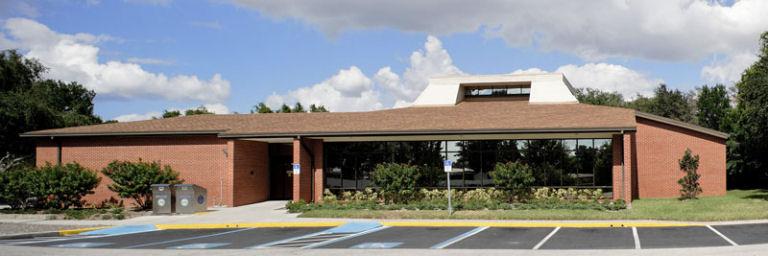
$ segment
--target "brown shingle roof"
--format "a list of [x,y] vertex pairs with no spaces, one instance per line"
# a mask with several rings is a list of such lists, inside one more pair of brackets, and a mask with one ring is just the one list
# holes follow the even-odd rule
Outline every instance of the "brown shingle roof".
[[23,136],[76,136],[99,135],[163,134],[218,134],[223,137],[264,137],[328,135],[416,134],[470,132],[480,133],[489,132],[562,131],[611,131],[636,128],[635,111],[628,109],[582,104],[532,104],[522,101],[491,101],[487,102],[462,102],[455,106],[427,107],[414,107],[365,112],[301,113],[210,115],[203,115],[121,123],[66,128],[28,132]]

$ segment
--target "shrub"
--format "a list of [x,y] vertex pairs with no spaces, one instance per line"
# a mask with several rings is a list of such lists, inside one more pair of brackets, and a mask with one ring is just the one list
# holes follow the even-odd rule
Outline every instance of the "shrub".
[[134,200],[139,208],[144,209],[149,209],[152,203],[151,198],[151,184],[178,184],[184,182],[178,178],[179,174],[171,169],[168,165],[162,166],[157,162],[142,162],[141,159],[137,162],[123,161],[114,161],[102,170],[102,173],[114,182],[107,187],[112,191],[116,193],[122,198],[129,198]]
[[100,180],[96,173],[76,163],[71,163],[64,165],[54,165],[48,164],[40,168],[26,167],[3,172],[0,176],[0,180],[4,185],[0,190],[0,197],[14,209],[23,208],[52,208],[65,209],[73,206],[82,207],[82,197],[93,192]]
[[535,180],[531,168],[525,164],[517,162],[510,162],[506,163],[497,163],[493,172],[490,173],[495,184],[502,189],[507,191],[518,198],[518,199],[527,196],[530,191],[531,186]]
[[372,180],[386,200],[397,203],[406,202],[413,199],[416,192],[416,184],[420,175],[417,167],[412,165],[393,163],[386,163],[384,164],[378,164],[374,169],[372,176]]
[[679,165],[681,170],[685,172],[685,176],[681,178],[678,182],[681,186],[681,199],[696,199],[698,195],[703,191],[700,185],[699,180],[701,176],[697,172],[698,167],[699,163],[699,155],[692,156],[692,153],[690,149],[687,149],[684,154],[684,155],[679,161]]

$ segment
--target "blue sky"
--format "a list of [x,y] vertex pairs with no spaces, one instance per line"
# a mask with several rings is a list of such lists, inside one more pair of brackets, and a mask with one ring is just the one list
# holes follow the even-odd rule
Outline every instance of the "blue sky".
[[[253,105],[263,101],[273,105],[298,101],[327,105],[334,111],[356,111],[403,106],[415,98],[430,76],[457,74],[495,74],[515,72],[564,72],[575,86],[617,91],[629,96],[649,93],[656,84],[663,82],[674,88],[688,90],[700,85],[719,83],[732,84],[744,68],[753,62],[760,32],[768,30],[767,1],[631,1],[625,6],[612,1],[593,1],[586,5],[574,6],[567,1],[515,4],[501,2],[496,6],[469,6],[465,3],[435,2],[431,9],[428,1],[418,3],[391,1],[209,1],[127,0],[120,1],[13,1],[0,3],[0,49],[15,48],[51,67],[50,78],[78,81],[97,92],[96,113],[106,119],[118,118],[122,121],[145,119],[166,109],[182,109],[205,105],[221,113],[235,112],[247,113]],[[586,10],[574,15],[573,8]]]

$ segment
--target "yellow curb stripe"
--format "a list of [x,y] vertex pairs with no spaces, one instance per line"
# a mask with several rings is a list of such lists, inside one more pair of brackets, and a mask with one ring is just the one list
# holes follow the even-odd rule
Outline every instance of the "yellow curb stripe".
[[208,224],[204,223],[188,224],[157,224],[156,227],[161,230],[178,229],[208,229],[231,228],[277,228],[300,227],[334,227],[346,223],[341,221],[326,221],[324,222],[269,222],[247,223],[214,223]]
[[62,236],[69,236],[79,234],[85,232],[97,230],[107,228],[111,226],[102,226],[100,227],[95,227],[85,228],[75,229],[63,230],[59,230],[59,235]]
[[430,222],[400,221],[383,221],[380,223],[384,226],[407,227],[480,227],[484,226],[491,227],[555,227],[578,228],[596,228],[619,227],[672,227],[695,226],[702,226],[701,224],[656,222],[452,222],[448,221]]

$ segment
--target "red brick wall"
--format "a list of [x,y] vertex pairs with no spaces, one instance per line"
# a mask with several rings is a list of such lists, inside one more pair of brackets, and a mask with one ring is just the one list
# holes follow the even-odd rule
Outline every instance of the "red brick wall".
[[323,140],[303,139],[303,143],[313,152],[315,161],[314,166],[315,167],[314,186],[312,184],[312,179],[313,181],[311,166],[310,155],[301,144],[301,140],[294,139],[293,144],[293,157],[294,163],[300,163],[301,167],[301,173],[298,175],[293,174],[293,202],[302,199],[308,202],[312,201],[312,193],[311,189],[314,189],[314,201],[321,201],[323,189]]
[[678,197],[680,186],[676,181],[685,175],[679,168],[679,162],[687,147],[691,149],[693,154],[701,156],[698,171],[701,176],[701,185],[703,189],[703,195],[708,196],[725,195],[726,189],[726,151],[724,139],[638,117],[637,120],[636,145],[637,171],[637,196],[641,198],[665,198]]
[[[636,158],[633,158],[634,146],[636,137],[634,132],[628,132],[623,135],[619,134],[613,136],[612,141],[613,170],[612,175],[613,199],[622,199],[628,202],[637,197],[635,192],[636,190],[636,173],[637,168],[636,163]],[[623,161],[623,175],[622,172],[622,159]]]
[[[158,161],[164,165],[170,165],[186,183],[197,184],[207,189],[209,197],[208,202],[209,206],[220,202],[227,205],[232,205],[232,179],[225,178],[233,176],[227,167],[227,158],[224,153],[227,148],[227,140],[220,139],[215,136],[204,136],[143,137],[102,137],[80,138],[62,138],[62,163],[77,162],[86,167],[98,172],[110,162],[116,160],[125,160],[136,161],[140,158],[144,161]],[[47,162],[55,164],[57,156],[56,144],[49,140],[40,140],[36,152],[36,163],[41,166]],[[84,198],[91,203],[97,203],[116,195],[107,188],[107,184],[112,183],[109,179],[102,176],[102,181],[93,194]],[[220,177],[224,177],[224,192],[223,199],[220,192]]]
[[269,195],[269,157],[268,144],[263,142],[240,140],[230,140],[228,143],[228,152],[230,152],[230,168],[233,174],[232,178],[233,188],[233,206],[237,206],[264,201],[268,199]]

